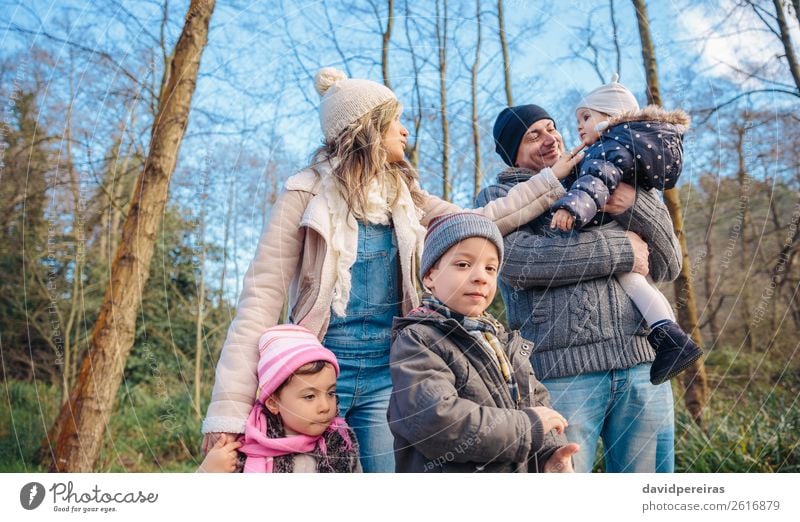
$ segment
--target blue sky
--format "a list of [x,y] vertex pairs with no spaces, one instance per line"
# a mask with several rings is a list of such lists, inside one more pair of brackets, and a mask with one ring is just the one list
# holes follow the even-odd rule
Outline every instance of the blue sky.
[[[287,176],[301,168],[321,139],[312,76],[322,65],[349,69],[354,76],[381,81],[378,26],[386,12],[371,13],[368,2],[284,2],[217,2],[187,134],[172,187],[172,200],[193,207],[205,177],[210,177],[211,236],[218,237],[230,177],[214,176],[216,169],[232,170],[242,191],[237,202],[243,245],[238,254],[246,265],[260,229],[262,200]],[[54,51],[57,62],[45,74],[46,91],[42,96],[62,97],[65,84],[59,70],[68,58],[68,47],[34,33],[40,30],[113,55],[118,69],[106,64],[100,77],[87,67],[75,85],[86,109],[83,115],[97,154],[108,148],[109,130],[122,113],[145,112],[142,103],[117,108],[114,100],[128,70],[146,83],[154,82],[146,60],[161,58],[151,52],[159,32],[161,14],[158,1],[135,2],[41,1],[5,1],[0,6],[4,19],[0,26],[1,58],[25,52],[36,42]],[[769,81],[745,77],[735,70],[761,65],[765,79],[791,83],[791,79],[774,57],[783,52],[778,41],[748,9],[733,9],[733,0],[702,3],[678,0],[649,2],[648,8],[659,67],[660,84],[665,107],[690,109],[713,105],[743,89],[769,87]],[[555,3],[505,0],[506,31],[512,44],[512,83],[516,103],[537,103],[551,110],[569,144],[577,141],[571,111],[580,94],[601,83],[592,67],[574,51],[581,47],[582,31],[590,17],[596,45],[601,46],[600,67],[607,80],[616,68],[610,37],[609,2],[572,1]],[[456,203],[470,205],[472,160],[469,131],[469,78],[466,72],[473,53],[476,29],[473,1],[451,2],[448,83],[448,111],[451,121],[451,165]],[[421,78],[426,119],[422,128],[420,173],[425,186],[434,193],[439,191],[438,79],[435,67],[435,42],[429,34],[434,22],[432,3],[411,2],[413,21],[427,37],[414,41],[419,58],[429,61]],[[491,128],[495,115],[505,106],[495,15],[484,15],[480,79],[480,115],[482,159],[486,185],[501,165],[493,151]],[[635,15],[630,1],[614,0],[621,51],[621,79],[644,104],[644,74]],[[414,107],[412,72],[404,29],[406,1],[398,0],[390,56],[391,84],[407,107],[406,124]],[[687,165],[691,166],[694,152],[713,150],[725,132],[705,131],[687,136]],[[188,1],[170,2],[167,47],[171,49],[181,29]],[[798,102],[784,95],[763,95],[754,103],[776,108]],[[34,31],[32,35],[2,29],[4,25]],[[790,18],[796,43],[800,39],[795,18]],[[483,10],[493,12],[497,2],[485,1]],[[66,22],[73,23],[72,33],[66,33]],[[695,175],[688,167],[684,181]],[[326,4],[332,21],[326,21]]]

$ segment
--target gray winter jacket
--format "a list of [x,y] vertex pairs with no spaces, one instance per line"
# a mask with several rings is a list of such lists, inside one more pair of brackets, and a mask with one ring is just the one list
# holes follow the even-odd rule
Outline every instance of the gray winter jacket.
[[514,332],[497,336],[505,345],[519,388],[521,409],[517,409],[497,364],[490,355],[458,322],[420,307],[403,318],[395,318],[391,351],[391,369],[393,388],[388,411],[389,426],[395,438],[396,472],[540,472],[544,464],[557,448],[565,444],[567,439],[553,431],[544,434],[542,422],[532,408],[550,405],[548,392],[535,377],[528,358],[533,345]]
[[[649,246],[650,276],[656,281],[672,281],[680,274],[682,262],[680,248],[668,212],[657,191],[638,188],[634,207],[604,224],[577,232],[563,233],[549,229],[549,215],[543,215],[504,237],[505,256],[499,283],[506,307],[510,327],[521,331],[523,336],[534,341],[536,347],[531,356],[531,362],[538,378],[543,380],[592,372],[629,368],[654,359],[655,354],[645,338],[648,331],[641,314],[613,275],[632,271],[635,256],[624,230],[636,231]],[[508,169],[500,174],[497,184],[485,188],[477,198],[479,205],[500,197],[518,182],[526,180],[535,173],[524,169]]]
[[552,206],[552,210],[565,209],[575,217],[575,228],[581,228],[591,222],[621,181],[648,190],[653,188],[664,190],[675,187],[683,166],[683,136],[689,124],[689,117],[682,111],[666,111],[654,104],[633,113],[627,113],[611,120],[598,141],[589,147],[577,170],[563,181],[569,186],[568,192]]

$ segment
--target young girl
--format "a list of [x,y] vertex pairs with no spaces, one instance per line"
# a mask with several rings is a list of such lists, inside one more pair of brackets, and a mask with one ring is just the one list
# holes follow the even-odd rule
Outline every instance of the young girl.
[[[416,173],[403,157],[409,133],[400,122],[401,106],[392,91],[379,83],[360,79],[349,79],[339,70],[324,68],[316,75],[316,88],[321,96],[320,121],[325,141],[309,167],[286,180],[285,189],[274,204],[253,261],[246,274],[236,316],[231,326],[218,364],[214,389],[203,427],[205,450],[223,434],[227,442],[243,431],[256,389],[256,342],[261,331],[278,323],[287,294],[289,299],[289,321],[310,329],[336,356],[342,369],[337,383],[341,412],[357,436],[365,472],[394,472],[393,439],[386,420],[391,384],[389,356],[392,317],[404,315],[419,305],[415,278],[427,223],[434,217],[462,209],[421,190]],[[507,196],[479,209],[506,233],[542,214],[564,191],[559,182],[580,158],[566,158],[511,190]]]
[[259,390],[258,399],[251,411],[241,441],[225,443],[222,437],[208,453],[199,470],[205,472],[234,472],[240,467],[237,449],[245,456],[243,472],[361,472],[354,435],[342,418],[337,416],[336,383],[339,367],[334,354],[322,346],[314,334],[300,326],[284,325],[268,329],[259,341],[260,358],[258,364]]
[[[689,122],[688,116],[682,111],[667,112],[656,106],[648,106],[641,110],[633,94],[618,82],[616,73],[610,84],[604,85],[587,94],[578,105],[576,112],[578,131],[583,142],[589,147],[578,169],[579,174],[566,195],[555,203],[551,227],[566,231],[591,224],[599,224],[598,213],[621,181],[647,189],[665,190],[674,187],[682,169],[682,139]],[[702,355],[702,351],[677,324],[669,302],[657,288],[640,273],[617,274],[618,280],[644,317],[651,329],[648,339],[656,354],[651,370],[651,382],[656,385],[662,383],[683,371]]]

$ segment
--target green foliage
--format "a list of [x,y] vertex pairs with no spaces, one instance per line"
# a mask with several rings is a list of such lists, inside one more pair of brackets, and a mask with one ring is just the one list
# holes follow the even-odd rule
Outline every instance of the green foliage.
[[[798,394],[766,388],[757,393],[749,392],[739,397],[724,397],[722,393],[712,398],[705,412],[706,423],[704,429],[694,423],[682,405],[682,398],[675,384],[676,399],[675,472],[702,473],[800,472],[800,443],[796,437],[800,429],[800,411],[797,407]],[[603,448],[599,443],[593,467],[594,472],[604,472]]]
[[[104,440],[103,446],[95,470],[102,472],[173,472],[194,471],[199,463],[195,458],[200,455],[200,421],[192,409],[190,390],[182,389],[171,376],[160,382],[120,389]],[[4,400],[0,402],[0,472],[45,472],[47,468],[32,464],[34,456],[58,413],[60,407],[58,387],[41,384],[37,385],[11,380],[4,387]]]
[[37,125],[39,113],[36,92],[15,92],[9,103],[11,115],[9,121],[1,123],[0,142],[0,235],[0,281],[0,330],[3,336],[4,347],[25,347],[24,357],[7,358],[7,372],[33,379],[33,365],[29,361],[46,364],[48,371],[54,364],[53,349],[46,339],[53,336],[49,306],[57,290],[53,283],[61,278],[61,269],[47,257],[57,251],[59,227],[53,227],[47,215],[50,203],[47,197],[48,182],[52,183],[53,153],[43,138],[48,133]]
[[60,404],[60,394],[57,388],[40,382],[36,385],[21,381],[11,380],[5,381],[0,386],[2,397],[0,401],[0,460],[0,472],[41,472],[47,470],[33,464],[33,457],[45,437],[46,432],[56,417]]
[[702,429],[692,422],[685,411],[678,411],[676,422],[676,470],[683,472],[717,473],[722,472],[800,472],[800,447],[797,436],[800,431],[800,411],[797,407],[797,393],[792,396],[777,390],[766,390],[761,393],[748,392],[743,396],[726,400],[712,400],[706,413],[706,428]]
[[506,308],[499,289],[493,301],[488,308],[487,311],[489,313],[496,319],[502,323],[508,329],[508,318],[506,314]]
[[126,390],[124,386],[119,396],[115,413],[109,426],[97,465],[95,470],[105,472],[125,472],[194,471],[199,463],[194,457],[200,455],[200,421],[194,413],[191,402],[191,390],[182,389],[173,379],[165,379],[160,382],[156,379],[151,385],[139,385]]

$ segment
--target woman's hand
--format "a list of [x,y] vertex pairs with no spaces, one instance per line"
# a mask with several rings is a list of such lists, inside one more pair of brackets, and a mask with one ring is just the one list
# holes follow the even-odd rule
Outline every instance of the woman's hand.
[[562,154],[553,166],[551,167],[553,172],[557,179],[561,180],[567,177],[575,166],[582,160],[585,154],[583,150],[586,145],[582,143],[569,152],[569,154]]
[[236,433],[212,432],[205,434],[202,443],[202,451],[204,455],[207,455],[212,448],[216,445],[219,440],[223,440],[223,444],[234,442],[239,438],[240,434]]
[[207,455],[197,471],[205,473],[232,473],[236,470],[238,455],[236,450],[242,446],[242,443],[238,441],[226,442],[223,438],[219,438]]

